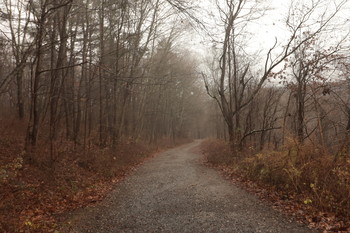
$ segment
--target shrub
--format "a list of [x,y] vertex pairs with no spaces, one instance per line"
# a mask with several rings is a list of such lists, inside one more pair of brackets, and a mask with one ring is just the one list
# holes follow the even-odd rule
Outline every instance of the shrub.
[[209,162],[215,165],[221,165],[226,164],[238,174],[243,177],[265,185],[273,186],[273,188],[282,192],[284,196],[290,194],[297,194],[303,202],[305,204],[314,206],[323,211],[330,211],[342,216],[348,221],[350,221],[350,160],[336,160],[334,155],[326,153],[327,150],[310,143],[300,144],[295,140],[289,139],[285,146],[277,151],[263,151],[257,154],[244,157],[237,160],[233,160],[227,143],[213,140],[204,142],[202,147]]
[[231,153],[230,148],[228,143],[221,140],[220,140],[211,139],[204,142],[201,147],[202,151],[206,156],[207,161],[212,164],[217,165],[228,165],[232,163],[233,161],[233,157]]

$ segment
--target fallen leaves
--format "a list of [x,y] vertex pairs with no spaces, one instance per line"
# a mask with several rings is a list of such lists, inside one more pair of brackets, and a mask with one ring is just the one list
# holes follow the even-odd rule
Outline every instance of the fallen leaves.
[[[17,158],[20,151],[13,148],[23,148],[20,141],[12,141],[11,147],[6,140],[6,148],[2,147],[3,143],[0,140],[0,174],[2,179],[0,183],[0,232],[8,233],[17,232],[55,232],[58,226],[58,222],[65,217],[65,214],[73,210],[90,205],[94,205],[103,199],[112,189],[114,185],[120,181],[139,164],[154,153],[155,149],[149,146],[128,143],[125,147],[120,146],[120,151],[108,150],[103,150],[104,158],[112,158],[103,162],[108,163],[109,167],[104,167],[102,163],[98,168],[92,166],[95,164],[88,164],[101,161],[95,160],[90,160],[85,163],[86,167],[82,166],[78,158],[82,156],[93,158],[100,159],[101,155],[97,148],[95,151],[88,151],[87,155],[72,152],[61,154],[60,160],[57,161],[54,168],[43,167],[33,164],[24,164],[22,160]],[[106,172],[97,169],[111,169]],[[4,171],[6,167],[6,174]]]
[[[226,179],[230,180],[244,189],[254,194],[271,205],[276,210],[284,214],[288,217],[291,217],[297,221],[306,224],[311,228],[317,229],[324,233],[343,233],[350,232],[350,225],[349,216],[336,215],[335,213],[327,212],[323,211],[315,205],[313,200],[305,194],[293,192],[279,191],[272,185],[269,185],[263,182],[250,180],[240,172],[237,166],[232,166],[233,162],[227,162],[228,160],[222,158],[221,154],[217,161],[214,155],[210,155],[213,157],[209,157],[203,162],[208,166],[220,170],[223,175]],[[208,149],[208,145],[212,146],[213,142],[209,142],[203,149],[205,154],[210,153],[212,148]],[[218,146],[214,147],[217,149],[214,154],[220,154],[220,151],[224,145]],[[316,190],[316,185],[312,183],[308,185],[312,190]],[[342,169],[341,172],[347,171],[348,170]],[[222,154],[226,154],[225,150]]]
[[260,184],[243,178],[235,174],[231,167],[220,166],[215,168],[220,169],[225,177],[231,180],[246,190],[257,195],[261,199],[269,203],[274,209],[294,218],[296,220],[301,223],[306,223],[311,228],[320,230],[324,233],[343,233],[350,232],[350,223],[343,221],[335,216],[335,214],[322,212],[309,204],[313,201],[305,197],[292,194],[280,193],[273,189],[273,187]]

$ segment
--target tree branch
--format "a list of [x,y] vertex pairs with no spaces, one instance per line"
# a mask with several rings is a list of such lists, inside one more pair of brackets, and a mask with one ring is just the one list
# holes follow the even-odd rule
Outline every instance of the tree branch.
[[270,128],[257,130],[254,130],[248,133],[243,136],[240,142],[241,143],[243,142],[245,138],[249,136],[257,133],[269,131],[274,130],[280,129],[283,127],[274,127]]

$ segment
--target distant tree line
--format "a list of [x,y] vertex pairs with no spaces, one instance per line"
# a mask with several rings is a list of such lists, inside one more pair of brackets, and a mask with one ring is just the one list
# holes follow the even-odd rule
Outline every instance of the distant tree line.
[[[210,34],[204,22],[194,14],[194,9],[190,1],[166,0],[75,0],[2,0],[0,15],[0,118],[17,118],[27,123],[25,139],[25,151],[34,152],[38,142],[49,142],[52,161],[57,155],[57,147],[62,140],[71,141],[75,148],[88,148],[92,145],[117,147],[118,143],[128,139],[143,140],[154,143],[164,138],[176,139],[187,137],[198,138],[213,136],[229,140],[234,155],[239,155],[245,149],[261,150],[265,148],[280,148],[288,138],[297,140],[301,144],[308,141],[336,151],[340,155],[349,153],[350,127],[350,69],[348,20],[340,17],[349,7],[346,0],[322,1],[292,1],[284,25],[289,34],[285,39],[274,41],[263,57],[249,51],[249,26],[269,12],[259,0],[214,0],[221,21],[216,28],[220,33],[211,37],[216,45],[212,51],[208,50],[211,59],[205,69],[199,67],[200,61],[182,46],[179,39],[189,25]],[[206,94],[213,98],[205,98]]]
[[72,141],[76,148],[88,148],[94,143],[102,147],[109,146],[117,146],[119,142],[130,139],[135,140],[143,139],[153,144],[164,137],[172,139],[190,137],[194,134],[199,134],[201,110],[200,109],[203,93],[196,71],[198,63],[189,52],[179,46],[175,46],[175,42],[186,25],[177,23],[178,9],[167,1],[155,0],[126,1],[98,0],[33,0],[27,1],[2,0],[0,15],[0,117],[5,118],[17,118],[28,122],[25,139],[25,150],[32,153],[40,140],[44,143],[49,142],[51,159],[56,160],[58,143],[64,140]]

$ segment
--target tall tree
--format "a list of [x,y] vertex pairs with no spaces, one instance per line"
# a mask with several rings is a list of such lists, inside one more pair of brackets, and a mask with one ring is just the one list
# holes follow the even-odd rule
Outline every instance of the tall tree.
[[[245,46],[242,42],[242,38],[249,23],[261,16],[259,6],[259,1],[237,0],[227,0],[223,3],[217,0],[217,5],[220,12],[224,27],[223,32],[224,34],[219,58],[218,60],[220,73],[218,77],[212,77],[216,81],[214,87],[209,88],[208,78],[204,75],[207,91],[210,96],[215,99],[220,108],[226,123],[231,147],[235,154],[239,154],[240,149],[239,145],[242,138],[240,115],[243,109],[249,105],[254,99],[268,78],[272,75],[275,68],[284,63],[285,59],[294,54],[298,49],[311,40],[317,35],[322,32],[339,11],[345,3],[345,0],[339,4],[332,13],[324,13],[324,19],[315,27],[301,40],[297,41],[297,35],[300,29],[308,25],[313,24],[312,19],[322,8],[322,1],[313,1],[305,11],[300,11],[300,16],[295,22],[291,23],[291,15],[287,20],[287,24],[290,30],[290,38],[284,42],[283,51],[274,56],[278,40],[269,50],[266,55],[265,62],[261,73],[255,77],[251,71],[251,67],[252,59],[246,55]],[[256,82],[256,85],[252,86],[252,82]]]

